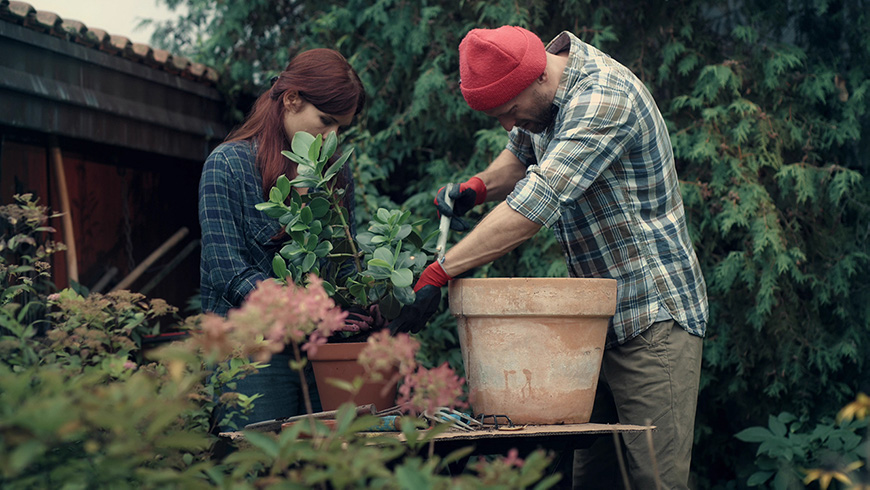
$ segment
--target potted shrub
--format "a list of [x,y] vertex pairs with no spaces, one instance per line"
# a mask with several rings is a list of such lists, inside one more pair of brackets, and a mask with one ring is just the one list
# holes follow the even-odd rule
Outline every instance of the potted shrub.
[[[349,322],[343,330],[325,338],[314,332],[311,341],[317,348],[309,352],[324,409],[331,409],[347,399],[346,393],[355,374],[348,370],[357,368],[356,358],[369,334],[382,328],[400,313],[401,306],[414,302],[413,281],[426,265],[428,257],[423,250],[424,244],[435,236],[436,232],[424,237],[419,231],[427,220],[411,221],[411,212],[379,208],[365,230],[355,235],[347,209],[340,205],[347,192],[333,181],[352,154],[351,149],[336,159],[337,138],[334,132],[325,137],[299,132],[293,137],[290,150],[282,153],[297,164],[297,176],[292,180],[282,175],[270,192],[268,201],[257,205],[257,209],[278,220],[288,237],[274,257],[272,266],[275,277],[285,283],[305,286],[312,275],[322,279],[322,286],[340,307],[374,318],[374,322]],[[393,387],[388,393],[379,385],[355,386],[352,391],[384,394],[375,401],[354,398],[355,402],[374,403],[380,408],[395,396],[395,375],[385,375],[384,383]],[[345,378],[346,383],[326,384],[324,376]]]

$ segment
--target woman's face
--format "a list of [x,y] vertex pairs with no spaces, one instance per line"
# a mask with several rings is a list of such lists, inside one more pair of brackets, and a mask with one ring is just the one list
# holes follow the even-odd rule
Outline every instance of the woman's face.
[[347,114],[341,115],[328,114],[319,110],[312,104],[297,96],[285,96],[284,101],[285,108],[284,117],[284,124],[285,134],[290,142],[298,131],[305,131],[315,136],[319,134],[325,137],[331,132],[336,132],[337,136],[352,123],[354,115],[353,111]]

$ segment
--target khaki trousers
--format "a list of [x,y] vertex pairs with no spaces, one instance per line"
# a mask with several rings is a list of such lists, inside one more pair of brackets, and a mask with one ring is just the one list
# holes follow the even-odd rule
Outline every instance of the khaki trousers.
[[[673,321],[657,322],[640,335],[625,343],[605,350],[591,422],[642,425],[651,424],[657,427],[651,434],[654,453],[650,452],[647,433],[625,434],[620,437],[620,446],[626,466],[631,488],[635,490],[671,489],[687,489],[693,441],[694,420],[698,394],[702,352],[702,339],[688,333]],[[612,489],[625,488],[619,467],[613,437],[599,437],[588,449],[574,451],[573,489]]]

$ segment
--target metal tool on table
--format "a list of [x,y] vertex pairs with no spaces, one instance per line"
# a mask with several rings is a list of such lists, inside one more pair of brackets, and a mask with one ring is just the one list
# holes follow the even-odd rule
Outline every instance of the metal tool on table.
[[437,407],[433,414],[426,413],[425,416],[436,421],[449,424],[455,428],[467,431],[477,430],[482,428],[483,424],[469,415],[448,407]]
[[[446,244],[450,228],[451,218],[452,217],[442,214],[440,219],[439,230],[439,236],[436,245],[437,258],[439,262],[442,260],[446,251]],[[446,185],[444,196],[444,202],[452,211],[453,205],[453,200],[450,194],[456,184],[450,184]]]
[[[310,416],[307,414],[281,418],[253,423],[245,426],[243,430],[254,430],[264,432],[276,432],[282,430],[282,425],[306,419]],[[355,409],[355,415],[370,415],[375,414],[375,404],[358,405]],[[338,415],[338,410],[332,410],[330,411],[317,412],[310,415],[313,419],[333,419]]]
[[[493,427],[497,430],[507,429],[505,428],[511,429],[517,427],[507,415],[497,414],[485,414],[481,413],[475,418],[483,424],[488,425],[486,422],[487,419],[491,419]],[[498,422],[500,418],[504,419],[507,423],[507,425],[499,426],[499,422]]]

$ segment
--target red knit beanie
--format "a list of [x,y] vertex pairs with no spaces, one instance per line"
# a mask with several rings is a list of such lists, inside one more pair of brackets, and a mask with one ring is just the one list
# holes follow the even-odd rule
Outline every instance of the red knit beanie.
[[543,73],[546,66],[546,52],[542,41],[533,33],[523,28],[514,26],[503,26],[496,29],[473,29],[464,37],[459,47],[460,81],[461,91],[466,101],[471,108],[478,111],[485,111],[499,106],[514,98]]

